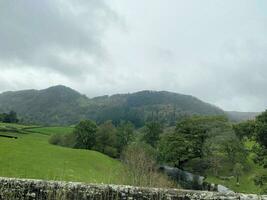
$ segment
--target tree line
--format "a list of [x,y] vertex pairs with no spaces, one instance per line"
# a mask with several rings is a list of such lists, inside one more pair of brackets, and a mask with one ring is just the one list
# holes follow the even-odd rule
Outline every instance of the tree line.
[[53,135],[50,139],[50,143],[63,146],[67,146],[73,148],[95,150],[110,156],[117,159],[120,155],[124,147],[125,147],[133,140],[134,128],[133,124],[129,122],[121,122],[117,127],[113,125],[112,121],[107,121],[102,124],[98,126],[94,121],[90,120],[83,120],[79,124],[75,126],[73,133],[64,135],[59,134]]
[[263,167],[263,170],[258,173],[254,178],[254,180],[255,184],[261,188],[262,192],[262,193],[266,194],[267,192],[267,111],[266,111],[261,114],[257,116],[255,120],[249,120],[236,125],[234,127],[238,137],[243,141],[248,139],[253,141],[255,142],[252,148],[254,154],[253,155],[253,161],[257,164]]
[[0,122],[7,123],[18,123],[19,121],[19,120],[17,116],[16,112],[12,111],[8,112],[10,113],[0,113]]
[[115,126],[110,120],[98,125],[93,120],[84,120],[74,127],[74,131],[70,134],[63,135],[58,134],[51,136],[49,142],[52,144],[70,147],[72,148],[93,150],[98,151],[114,158],[120,159],[125,165],[125,174],[122,176],[128,178],[122,181],[124,184],[140,186],[155,187],[178,187],[164,175],[158,172],[157,168],[155,148],[143,141],[148,141],[153,136],[154,131],[157,131],[158,126],[155,128],[152,124],[147,126],[145,137],[140,137],[143,138],[139,141],[139,135],[136,131],[133,124],[130,122],[121,121],[119,125]]
[[[160,179],[162,184],[161,187],[165,185],[172,186],[174,182],[170,182],[166,177],[159,177],[157,170],[157,166],[164,164],[186,170],[199,175],[211,175],[217,177],[235,177],[237,185],[239,184],[241,175],[250,170],[250,165],[248,157],[252,152],[244,145],[248,141],[256,142],[253,148],[253,161],[267,169],[267,130],[267,110],[254,120],[236,124],[230,123],[225,116],[186,116],[178,121],[174,127],[164,127],[164,124],[154,120],[146,123],[144,127],[136,129],[132,123],[128,122],[120,122],[119,125],[114,125],[111,121],[107,121],[99,125],[90,120],[81,121],[75,128],[72,134],[64,135],[55,135],[50,138],[50,143],[75,148],[94,150],[101,152],[112,157],[121,159],[128,167],[128,174],[133,177],[131,184],[146,186],[154,186],[147,183],[154,182],[150,180]],[[255,184],[262,188],[262,191],[267,191],[267,172],[254,177]],[[200,189],[192,185],[181,185],[190,189]]]

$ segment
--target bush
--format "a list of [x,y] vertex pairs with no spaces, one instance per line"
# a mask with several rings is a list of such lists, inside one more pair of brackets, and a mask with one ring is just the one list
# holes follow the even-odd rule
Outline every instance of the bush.
[[185,168],[186,170],[191,172],[195,174],[198,174],[205,175],[207,168],[208,170],[209,164],[208,160],[199,158],[194,158],[196,159],[193,159],[189,161],[185,164]]
[[50,144],[63,146],[68,147],[74,148],[75,144],[75,136],[72,132],[71,134],[64,134],[66,135],[60,134],[55,134],[50,137],[49,142]]
[[104,149],[104,152],[101,152],[111,157],[116,158],[118,157],[118,152],[116,148],[110,146],[106,146]]
[[142,143],[135,143],[130,145],[124,150],[122,159],[126,166],[125,170],[126,176],[124,177],[128,177],[128,178],[125,183],[126,184],[138,186],[153,187],[174,187],[175,185],[173,182],[168,179],[166,175],[162,174],[157,171],[155,157],[156,159],[156,155],[154,149],[150,146],[146,144]]
[[60,134],[54,134],[56,135],[52,135],[49,140],[49,143],[55,145],[62,145],[63,139],[62,135]]

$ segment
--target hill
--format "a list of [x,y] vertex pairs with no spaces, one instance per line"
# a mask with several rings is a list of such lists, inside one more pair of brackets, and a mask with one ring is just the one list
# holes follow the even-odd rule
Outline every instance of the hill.
[[29,123],[55,125],[68,125],[75,124],[82,119],[89,118],[101,122],[108,120],[112,120],[116,123],[118,123],[122,120],[127,120],[133,122],[137,127],[143,125],[147,120],[156,119],[164,123],[171,125],[183,116],[196,114],[199,115],[225,115],[224,111],[217,107],[202,101],[192,96],[169,92],[163,91],[143,91],[130,94],[118,94],[110,96],[106,96],[96,97],[91,99],[70,88],[63,86],[55,86],[42,90],[28,90],[12,92],[5,92],[0,95],[0,112],[8,112],[11,110],[15,110],[23,121]]
[[70,88],[63,86],[55,86],[47,89],[41,90],[28,90],[12,92],[5,92],[0,95],[0,112],[8,112],[11,110],[16,111],[21,118],[26,122],[30,123],[45,124],[68,124],[77,123],[81,119],[86,117],[84,113],[84,107],[88,103],[89,99],[85,96],[80,94],[74,90]]
[[[13,139],[2,137],[0,137],[0,176],[7,177],[28,178],[52,180],[56,180],[77,181],[95,183],[121,183],[121,177],[120,175],[123,171],[123,167],[120,162],[96,151],[74,149],[61,147],[49,144],[48,140],[51,134],[67,133],[71,131],[72,127],[42,127],[44,128],[33,127],[11,124],[6,124],[0,123],[0,135],[15,136],[19,139]],[[4,132],[1,131],[3,128]]]

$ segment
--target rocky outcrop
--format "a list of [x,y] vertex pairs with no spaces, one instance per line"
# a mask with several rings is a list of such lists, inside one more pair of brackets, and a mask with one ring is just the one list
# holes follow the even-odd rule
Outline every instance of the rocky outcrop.
[[0,200],[92,200],[162,200],[195,200],[199,199],[206,200],[236,200],[267,200],[267,196],[237,194],[229,193],[231,194],[222,193],[198,191],[171,189],[143,188],[128,186],[107,185],[99,184],[89,184],[66,182],[47,181],[39,180],[20,179],[4,178],[0,178]]

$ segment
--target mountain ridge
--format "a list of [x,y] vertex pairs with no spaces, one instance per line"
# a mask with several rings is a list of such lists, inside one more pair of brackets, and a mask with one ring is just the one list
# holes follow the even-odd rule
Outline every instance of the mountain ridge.
[[90,98],[69,87],[62,85],[57,85],[41,90],[33,90],[35,89],[16,91],[9,91],[0,93],[0,112],[7,112],[11,110],[15,110],[25,123],[43,124],[50,125],[66,125],[75,124],[84,119],[92,119],[100,123],[107,120],[113,120],[114,123],[118,123],[122,120],[130,121],[138,127],[144,125],[145,121],[156,120],[168,125],[174,125],[178,118],[190,115],[225,115],[224,111],[218,107],[203,101],[191,95],[188,95],[165,91],[144,90],[132,93],[107,95]]

